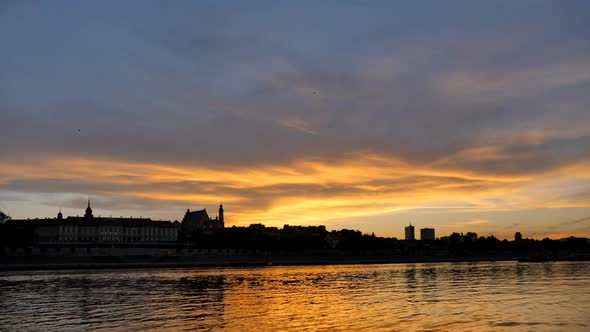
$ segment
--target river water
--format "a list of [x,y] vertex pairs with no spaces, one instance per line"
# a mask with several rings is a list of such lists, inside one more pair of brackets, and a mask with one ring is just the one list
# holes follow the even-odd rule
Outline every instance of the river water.
[[454,330],[500,331],[505,330],[590,331],[590,262],[556,262],[546,263],[487,262],[469,263],[306,266],[241,268],[64,271],[0,272],[0,330],[14,331],[145,330],[177,331],[181,330],[284,331],[319,330],[331,331]]

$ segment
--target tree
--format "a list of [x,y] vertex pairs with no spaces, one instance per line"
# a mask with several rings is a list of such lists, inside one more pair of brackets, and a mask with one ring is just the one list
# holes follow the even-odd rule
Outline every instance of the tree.
[[3,224],[8,221],[11,220],[11,217],[5,214],[4,212],[0,211],[0,224]]

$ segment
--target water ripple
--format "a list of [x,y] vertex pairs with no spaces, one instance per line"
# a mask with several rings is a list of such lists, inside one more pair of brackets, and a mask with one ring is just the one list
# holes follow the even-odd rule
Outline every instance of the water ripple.
[[590,313],[590,263],[504,263],[401,264],[204,269],[87,271],[0,272],[0,330],[66,331],[157,330],[169,331],[190,330],[314,330],[337,331],[362,330],[380,331],[403,330],[504,330],[509,329],[582,331],[588,329]]

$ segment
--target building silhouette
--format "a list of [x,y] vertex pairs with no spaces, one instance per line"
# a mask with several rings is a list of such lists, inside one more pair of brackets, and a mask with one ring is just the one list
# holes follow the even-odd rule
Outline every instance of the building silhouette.
[[177,242],[180,223],[176,222],[153,220],[149,218],[118,217],[94,217],[89,199],[84,217],[72,216],[64,218],[60,208],[56,218],[34,219],[15,219],[8,221],[11,225],[26,227],[32,230],[35,242],[42,243],[98,243],[102,242],[115,243],[156,243]]
[[410,225],[405,227],[405,240],[415,240],[415,231],[414,226]]
[[420,229],[420,239],[423,240],[431,240],[431,241],[435,240],[435,230],[432,228],[422,228],[424,229]]
[[520,232],[516,232],[514,236],[514,240],[517,241],[521,241],[522,239],[522,234]]
[[27,232],[30,242],[41,244],[70,244],[75,245],[79,243],[127,243],[131,244],[152,243],[175,243],[184,238],[189,234],[197,230],[216,230],[224,228],[224,214],[223,205],[219,206],[219,216],[213,219],[209,217],[205,209],[196,211],[187,210],[182,222],[175,221],[153,220],[149,218],[118,217],[94,217],[89,198],[83,216],[72,216],[64,217],[60,208],[56,218],[32,219],[11,219],[5,224]]
[[92,210],[90,206],[90,199],[88,199],[88,203],[87,208],[86,208],[84,217],[87,218],[93,218]]
[[220,204],[218,217],[214,218],[215,219],[210,218],[206,210],[205,209],[194,211],[187,210],[181,224],[181,232],[188,234],[194,232],[198,230],[219,229],[224,229],[224,212],[222,204]]

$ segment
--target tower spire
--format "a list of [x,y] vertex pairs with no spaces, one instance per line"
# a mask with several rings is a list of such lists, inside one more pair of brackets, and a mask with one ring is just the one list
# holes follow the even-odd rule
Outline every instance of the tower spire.
[[90,198],[88,198],[88,203],[87,208],[86,208],[84,217],[87,218],[93,218],[92,210],[90,204]]

